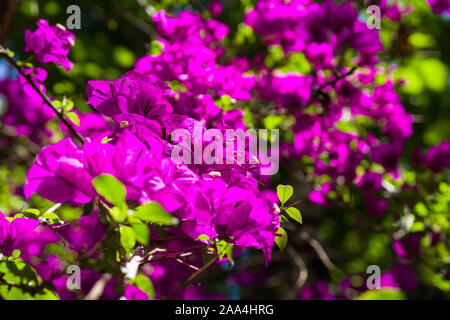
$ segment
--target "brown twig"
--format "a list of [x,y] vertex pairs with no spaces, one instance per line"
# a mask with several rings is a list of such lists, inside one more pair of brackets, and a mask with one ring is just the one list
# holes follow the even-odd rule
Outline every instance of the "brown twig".
[[306,232],[301,230],[300,234],[300,238],[305,241],[314,249],[322,263],[326,266],[329,271],[333,270],[336,268],[328,256],[326,252],[320,243]]
[[[120,7],[116,0],[113,3],[115,13],[137,29],[148,36],[151,40],[158,38],[158,34],[156,30],[148,23],[147,22],[140,19],[129,12]],[[141,8],[145,9],[145,6],[142,6],[138,0],[137,3]]]
[[112,275],[107,273],[106,273],[96,282],[89,292],[85,297],[84,300],[98,300],[101,296],[103,293],[105,287],[108,282],[112,277]]
[[54,112],[60,120],[69,130],[74,137],[82,144],[84,143],[83,137],[79,134],[65,117],[63,113],[59,112],[57,108],[53,104],[49,98],[41,91],[28,74],[25,73],[21,67],[17,64],[15,60],[8,55],[6,49],[0,45],[0,56],[4,57],[8,63],[14,67],[25,79],[40,96],[44,101]]
[[287,247],[287,252],[291,257],[293,259],[299,270],[298,276],[293,288],[290,290],[288,299],[293,299],[298,293],[305,283],[308,276],[308,272],[307,267],[305,262],[299,253],[294,249],[292,245],[289,244]]
[[217,255],[208,262],[205,264],[197,271],[190,277],[188,279],[184,284],[182,287],[185,288],[193,281],[202,273],[219,260],[219,256]]
[[170,299],[177,293],[181,290],[187,287],[193,282],[195,281],[197,277],[205,271],[211,266],[219,260],[219,256],[217,255],[205,264],[197,271],[191,275],[188,279],[173,292],[168,296],[164,298],[169,299]]
[[343,79],[352,74],[357,69],[357,65],[348,70],[346,73],[339,75],[334,72],[333,73],[335,77],[333,80],[329,81],[326,82],[316,89],[314,89],[314,93],[311,96],[307,104],[308,105],[309,105],[315,101],[313,100],[318,99],[319,95],[324,94],[323,90],[328,86],[334,86],[338,81]]

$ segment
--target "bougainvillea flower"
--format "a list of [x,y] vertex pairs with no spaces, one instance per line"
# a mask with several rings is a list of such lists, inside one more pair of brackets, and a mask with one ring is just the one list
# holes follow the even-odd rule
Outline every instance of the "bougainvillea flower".
[[57,230],[58,234],[62,237],[71,249],[79,253],[89,253],[97,243],[101,241],[106,235],[106,227],[101,223],[97,212],[94,212],[88,215],[80,217],[76,223],[64,225]]
[[448,0],[427,0],[432,9],[433,13],[436,14],[441,14],[445,12],[450,12],[450,1]]
[[428,168],[429,168],[434,172],[439,172],[446,168],[450,167],[450,141],[443,141],[439,145],[431,147],[427,152],[425,156],[425,162]]
[[92,178],[100,174],[102,165],[112,152],[112,147],[106,144],[97,143],[91,149],[91,144],[86,144],[87,150],[92,150],[91,159],[86,159],[82,151],[76,146],[71,138],[65,138],[56,144],[44,147],[36,157],[36,161],[29,170],[27,178],[27,184],[25,187],[25,195],[28,199],[35,192],[47,199],[54,202],[61,202],[72,201],[76,203],[86,203],[91,201],[95,197],[96,193],[91,183]]
[[128,300],[147,300],[149,299],[148,294],[143,291],[137,287],[133,285],[128,284],[125,286],[124,295],[125,299]]
[[13,127],[18,136],[26,136],[35,143],[39,144],[46,138],[50,137],[53,134],[45,127],[48,121],[55,116],[53,111],[45,104],[37,92],[32,89],[30,85],[23,85],[20,80],[0,80],[0,94],[4,94],[7,99],[7,110],[2,118],[2,122],[6,125]]
[[75,44],[75,36],[71,32],[61,25],[51,26],[49,25],[48,21],[40,19],[37,23],[38,28],[33,32],[29,30],[25,30],[25,51],[34,51],[36,58],[40,63],[45,63],[54,62],[64,67],[67,72],[73,67],[73,63],[68,60],[67,56],[71,47]]
[[172,108],[167,100],[170,94],[170,90],[163,82],[154,82],[146,75],[135,72],[128,72],[126,76],[115,81],[89,81],[87,88],[88,104],[92,105],[98,111],[107,116],[132,113],[141,115],[151,119],[158,119],[167,114],[172,112]]
[[0,249],[1,253],[7,256],[11,256],[12,252],[17,249],[21,251],[21,258],[26,261],[30,261],[31,257],[39,255],[48,244],[59,241],[58,236],[48,227],[41,225],[40,221],[38,220],[26,218],[15,218],[10,223],[0,211]]

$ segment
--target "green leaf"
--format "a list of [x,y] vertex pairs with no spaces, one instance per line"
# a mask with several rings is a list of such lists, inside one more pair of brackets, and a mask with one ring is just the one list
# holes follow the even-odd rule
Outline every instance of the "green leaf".
[[15,54],[12,50],[8,49],[6,49],[6,54],[11,58],[13,58]]
[[136,239],[134,231],[131,227],[126,226],[122,225],[121,227],[120,225],[120,241],[124,249],[128,252],[132,249],[133,249],[136,243]]
[[285,230],[281,227],[277,230],[278,235],[279,234],[281,234],[281,236],[276,236],[275,238],[275,242],[282,252],[286,246],[287,242],[287,234]]
[[99,194],[103,196],[106,200],[113,204],[118,206],[125,202],[126,194],[126,190],[122,183],[113,176],[108,174],[103,174],[94,178],[92,181],[92,183]]
[[122,183],[113,176],[108,174],[102,174],[92,180],[92,183],[98,193],[102,196],[109,202],[116,206],[120,209],[120,215],[118,215],[118,220],[119,222],[123,220],[124,216],[126,216],[127,206],[125,201],[126,197],[126,190]]
[[[39,300],[58,299],[58,297],[48,290],[44,285],[41,278],[37,274],[35,270],[28,264],[20,260],[8,261],[0,261],[0,276],[5,280],[15,285],[13,288],[6,285],[0,285],[0,297],[6,300],[32,300],[30,299]],[[13,256],[17,256],[17,252],[13,252]]]
[[23,213],[26,217],[35,219],[41,215],[41,212],[37,209],[30,208],[26,210]]
[[144,245],[148,245],[149,243],[149,241],[150,233],[147,225],[143,223],[132,223],[131,226],[132,230],[133,229],[136,240],[140,243]]
[[209,241],[211,239],[205,234],[201,234],[201,236],[200,234],[196,240],[205,240]]
[[268,48],[269,53],[267,55],[265,59],[265,64],[268,68],[272,68],[282,61],[284,57],[284,53],[282,47],[278,45],[273,45]]
[[[59,223],[60,221],[60,220],[59,216],[54,213],[45,213],[40,217],[46,219],[47,222],[51,224]],[[47,220],[48,218],[48,222]]]
[[166,210],[158,203],[154,201],[137,207],[133,216],[142,220],[148,222],[164,225],[174,225],[178,224],[178,219],[172,216],[168,212],[167,214]]
[[284,73],[295,72],[299,72],[303,74],[309,74],[311,71],[311,65],[310,63],[303,52],[294,52],[289,55],[289,56],[285,64],[279,68],[280,71]]
[[129,281],[129,283],[134,285],[145,292],[146,292],[150,299],[154,299],[154,289],[153,285],[151,281],[148,277],[143,274],[138,274],[135,278]]
[[406,299],[402,291],[397,289],[378,289],[374,290],[369,290],[365,292],[355,299],[356,300],[402,300]]
[[121,209],[118,207],[114,207],[112,208],[108,208],[110,214],[114,221],[116,221],[120,223],[124,222],[126,220],[126,216],[127,214],[126,210]]
[[21,253],[21,251],[17,249],[15,249],[12,253],[12,257],[15,259],[19,258],[19,257]]
[[272,114],[264,118],[263,122],[266,129],[274,129],[279,127],[283,120],[283,116],[276,115],[272,115]]
[[282,205],[288,201],[293,194],[293,187],[289,185],[278,185],[277,188],[277,194],[280,201]]
[[233,259],[232,252],[233,254],[233,245],[223,240],[221,240],[216,243],[216,245],[218,254],[220,259],[222,259],[226,254],[228,259],[231,264],[234,264]]
[[69,112],[65,113],[68,118],[77,126],[80,126],[80,120],[77,114],[73,112]]
[[[74,108],[74,102],[72,100],[68,99],[63,102],[65,102],[64,107],[63,109],[66,113],[70,111]],[[72,118],[71,120],[73,121]],[[79,125],[78,123],[77,125]],[[78,116],[77,117],[78,119]]]
[[101,143],[107,143],[112,140],[110,137],[104,137],[103,139],[102,137]]
[[59,100],[56,99],[52,101],[52,103],[56,108],[60,108],[62,106],[62,102]]
[[150,42],[150,46],[149,53],[151,55],[160,55],[162,53],[163,45],[163,44],[156,40],[154,40]]
[[302,224],[302,217],[300,212],[297,208],[291,207],[285,209],[286,213],[293,219]]
[[423,202],[418,202],[415,206],[414,208],[418,215],[422,217],[426,217],[428,213],[428,209],[427,208]]

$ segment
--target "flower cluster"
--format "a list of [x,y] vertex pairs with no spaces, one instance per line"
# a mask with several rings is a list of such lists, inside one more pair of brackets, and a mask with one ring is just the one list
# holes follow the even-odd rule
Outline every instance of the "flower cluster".
[[427,0],[432,9],[433,13],[437,14],[441,14],[445,12],[448,13],[450,12],[450,2],[447,0]]
[[[96,201],[100,197],[92,183],[94,177],[104,174],[112,175],[126,187],[126,201],[144,204],[158,202],[181,221],[180,231],[194,240],[205,235],[210,239],[222,239],[234,246],[237,253],[242,248],[257,247],[262,249],[269,262],[276,232],[279,227],[279,218],[272,199],[259,190],[257,178],[248,168],[238,165],[189,166],[175,163],[169,155],[173,147],[169,134],[176,128],[184,128],[191,131],[194,140],[201,135],[206,127],[214,124],[220,130],[239,127],[245,129],[242,112],[233,111],[223,112],[215,103],[211,94],[207,94],[207,90],[214,90],[219,97],[227,94],[236,99],[249,99],[245,78],[235,66],[217,67],[215,60],[221,53],[208,48],[219,41],[227,34],[227,27],[214,20],[205,21],[197,14],[183,12],[176,18],[170,17],[163,11],[154,16],[158,31],[165,38],[158,40],[165,45],[163,52],[157,56],[148,56],[138,62],[135,69],[116,81],[90,81],[87,86],[88,103],[101,115],[77,113],[80,123],[73,126],[86,140],[80,147],[69,137],[42,148],[28,173],[24,196],[28,198],[35,193],[55,203],[83,204]],[[92,223],[82,220],[71,229],[60,228],[56,231],[78,255],[87,254],[102,237],[87,240],[88,229],[98,224],[97,219],[94,215]],[[47,23],[39,22],[40,29],[36,33],[26,36],[27,47],[34,49],[37,57],[56,57],[53,49],[38,48],[33,45],[40,33],[45,39],[51,38],[65,48],[66,35],[53,27],[46,28]],[[188,89],[184,93],[175,91],[166,84],[176,79]],[[53,281],[61,297],[68,297],[58,285],[62,280],[56,277]],[[134,289],[127,287],[124,295],[135,296]],[[110,127],[100,115],[110,118],[115,128]],[[83,277],[95,280],[96,274],[87,275]],[[201,127],[200,132],[193,132],[194,125]],[[67,52],[60,50],[60,54],[66,58]],[[242,88],[237,87],[233,82],[242,83]],[[6,255],[10,255],[10,251],[2,251]],[[199,241],[200,248],[206,245]],[[42,268],[37,267],[38,274]]]
[[54,62],[63,67],[68,72],[73,67],[73,63],[68,60],[67,56],[71,47],[75,44],[75,36],[61,25],[54,26],[50,26],[47,20],[39,20],[37,23],[38,28],[36,31],[32,32],[28,30],[25,31],[25,42],[26,44],[25,51],[33,51],[39,63],[47,63]]
[[[187,299],[224,298],[197,286],[180,287],[179,282],[186,279],[209,258],[219,263],[235,258],[253,248],[261,249],[267,266],[275,243],[284,248],[287,235],[282,226],[289,222],[284,213],[301,223],[301,216],[289,215],[297,209],[284,205],[287,201],[266,187],[280,178],[262,177],[257,171],[266,164],[261,154],[254,154],[239,137],[228,137],[228,129],[244,130],[261,125],[268,129],[281,128],[283,138],[280,150],[271,150],[286,166],[300,165],[300,174],[309,185],[306,195],[310,203],[332,210],[341,206],[350,216],[354,204],[369,215],[357,216],[355,227],[365,219],[376,223],[376,231],[388,226],[385,244],[392,249],[394,260],[381,274],[381,287],[414,291],[419,285],[412,267],[424,241],[417,232],[412,232],[411,209],[392,205],[394,199],[401,199],[408,192],[418,192],[422,199],[408,202],[424,221],[414,227],[425,235],[433,248],[442,244],[443,223],[425,219],[427,207],[442,208],[439,196],[423,197],[422,191],[430,187],[436,195],[436,188],[425,183],[432,174],[438,176],[450,166],[450,141],[444,141],[426,151],[413,150],[411,163],[430,175],[419,176],[400,164],[413,130],[413,115],[406,110],[397,91],[399,83],[392,73],[396,67],[382,62],[384,49],[379,30],[367,28],[355,1],[346,1],[341,6],[330,0],[318,2],[307,0],[258,0],[237,30],[260,40],[265,49],[251,56],[236,56],[226,47],[238,37],[222,22],[185,9],[174,16],[161,9],[151,17],[159,37],[151,42],[151,52],[138,60],[132,69],[116,80],[90,80],[86,87],[87,104],[92,112],[67,111],[64,105],[55,111],[30,84],[32,80],[44,95],[47,71],[39,67],[21,67],[21,71],[31,77],[0,80],[0,92],[6,96],[8,108],[3,117],[3,124],[15,128],[15,135],[28,136],[36,145],[53,136],[48,127],[50,119],[60,119],[60,131],[67,136],[41,148],[28,171],[23,193],[31,202],[35,194],[60,206],[83,210],[83,216],[68,220],[50,210],[44,213],[31,209],[11,217],[0,214],[0,253],[11,258],[18,249],[21,259],[33,267],[42,281],[50,283],[61,299],[71,299],[93,295],[91,288],[99,281],[105,281],[104,291],[96,299],[148,299],[156,296]],[[62,26],[52,26],[40,19],[37,31],[25,33],[25,51],[32,51],[40,64],[55,62],[69,72],[73,65],[67,57],[76,37]],[[334,288],[322,280],[304,287],[293,295],[303,299],[348,299],[365,291],[366,276],[360,273],[346,276]],[[206,136],[209,128],[226,137],[219,151],[229,161],[218,163],[178,162],[172,156],[179,146],[190,161],[198,156],[189,143],[208,148],[210,141]],[[379,4],[383,16],[393,21],[400,21],[413,9],[382,0]],[[75,292],[67,288],[68,275],[64,272],[71,263],[81,263],[81,291]],[[428,1],[434,13],[439,14],[449,9],[448,1]],[[208,16],[220,17],[223,9],[222,2],[210,1]],[[228,283],[251,282],[251,274],[237,273]],[[181,128],[193,141],[178,140],[174,133]],[[251,165],[240,163],[242,144],[245,158],[254,160]],[[440,184],[439,190],[445,200],[446,184]],[[82,138],[74,140],[74,132]]]

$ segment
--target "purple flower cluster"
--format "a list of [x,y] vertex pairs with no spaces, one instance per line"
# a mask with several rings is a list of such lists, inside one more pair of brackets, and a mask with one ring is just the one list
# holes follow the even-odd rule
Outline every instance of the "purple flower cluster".
[[0,211],[0,252],[6,256],[11,256],[14,250],[20,250],[22,259],[27,262],[31,262],[33,257],[40,255],[43,251],[46,245],[59,240],[56,234],[47,227],[42,226],[38,220],[23,218],[17,218],[11,221],[9,221]]
[[435,173],[441,172],[444,169],[450,167],[450,141],[442,141],[439,145],[435,146],[429,148],[425,154],[420,150],[413,150],[413,160],[415,164],[420,166],[424,166],[428,168]]
[[71,47],[75,44],[75,36],[61,25],[54,26],[50,26],[47,20],[39,20],[37,23],[38,28],[36,31],[32,32],[28,30],[25,31],[25,42],[26,44],[25,51],[33,51],[39,63],[47,63],[54,62],[63,67],[68,72],[73,67],[73,63],[68,60],[67,56]]
[[450,1],[448,0],[427,0],[432,9],[433,13],[439,15],[445,12],[448,13],[450,12]]
[[[54,117],[53,111],[47,106],[39,95],[30,85],[26,83],[25,79],[20,75],[18,80],[8,79],[0,80],[0,93],[6,97],[7,103],[7,109],[2,120],[4,124],[14,128],[16,136],[28,136],[34,143],[39,144],[43,139],[51,136],[51,132],[46,127],[47,122]],[[24,70],[27,74],[31,75],[36,84],[45,92],[45,87],[43,83],[47,77],[47,73],[44,69],[38,68],[29,68]]]
[[341,52],[348,46],[359,52],[360,56],[359,63],[371,65],[377,62],[374,55],[383,48],[378,36],[378,30],[369,30],[363,21],[358,20],[358,12],[351,2],[345,2],[341,7],[333,1],[325,1],[321,3],[313,3],[308,0],[285,1],[279,0],[263,0],[257,2],[256,8],[247,13],[245,23],[250,26],[258,33],[262,34],[267,44],[277,44],[282,46],[286,52],[305,51],[313,51],[317,55],[324,54],[319,44],[329,44],[336,52]]
[[[268,45],[281,45],[288,59],[292,52],[302,50],[311,66],[313,74],[281,73],[263,69],[255,84],[256,95],[262,99],[275,103],[279,109],[288,109],[296,118],[294,143],[284,147],[288,157],[308,157],[313,164],[315,176],[329,176],[333,181],[318,184],[316,189],[311,192],[309,200],[322,205],[331,205],[328,193],[337,191],[337,186],[342,184],[351,185],[363,177],[358,176],[356,170],[365,159],[382,165],[386,172],[396,174],[398,161],[402,153],[404,142],[412,133],[412,116],[405,111],[386,70],[373,66],[377,62],[376,53],[383,49],[376,30],[370,30],[358,18],[357,10],[349,1],[340,6],[331,1],[326,1],[321,4],[304,1],[292,1],[288,2],[270,0],[257,2],[256,8],[247,13],[246,23],[263,36]],[[380,188],[369,189],[366,185],[365,194],[368,211],[377,216],[382,216],[387,206],[387,201],[378,197],[376,193]],[[350,48],[360,53],[351,62],[359,68],[352,69],[339,67],[339,57]],[[370,119],[370,126],[383,134],[378,136],[373,134],[373,130],[361,132],[355,127],[342,128],[354,122],[358,119]],[[384,73],[388,76],[388,80],[382,84],[375,83],[375,75]],[[311,113],[310,104],[321,105],[318,111]]]
[[[400,160],[406,140],[411,136],[413,117],[404,108],[395,90],[391,67],[379,66],[377,54],[383,50],[378,30],[370,30],[360,18],[354,1],[347,1],[341,6],[330,0],[317,3],[309,0],[259,0],[254,8],[247,12],[244,23],[270,48],[281,47],[284,62],[296,58],[300,51],[310,70],[303,73],[286,71],[262,64],[264,56],[229,58],[222,43],[230,30],[225,24],[189,11],[182,11],[175,17],[161,10],[152,16],[160,37],[151,43],[159,52],[145,55],[122,77],[113,81],[94,80],[87,83],[87,103],[96,111],[88,113],[75,112],[80,122],[69,121],[85,141],[77,145],[70,136],[42,148],[28,172],[24,193],[27,200],[35,193],[50,201],[78,207],[90,203],[99,204],[102,199],[93,184],[93,179],[103,174],[113,175],[126,188],[126,202],[139,205],[157,202],[180,221],[180,225],[170,229],[169,241],[164,242],[164,250],[171,254],[187,251],[193,253],[181,262],[173,256],[165,261],[157,251],[152,257],[156,259],[142,267],[142,273],[153,281],[156,297],[174,294],[176,298],[197,299],[211,296],[196,286],[177,291],[177,281],[189,278],[190,270],[202,266],[202,253],[209,243],[205,238],[225,241],[233,246],[235,256],[249,247],[262,249],[266,263],[270,260],[280,222],[279,210],[272,192],[260,189],[261,178],[255,169],[262,166],[261,159],[246,149],[244,156],[257,159],[255,166],[239,164],[237,150],[233,149],[232,164],[177,163],[171,156],[178,143],[171,134],[178,129],[187,130],[195,144],[208,145],[203,138],[207,129],[213,128],[224,136],[227,129],[247,129],[243,110],[222,105],[223,101],[247,107],[254,101],[271,108],[271,115],[291,122],[291,136],[281,147],[282,161],[294,160],[305,165],[305,174],[312,183],[309,201],[327,207],[344,200],[340,189],[355,186],[359,189],[366,211],[374,217],[382,219],[390,205],[383,193],[385,177],[396,179],[401,176]],[[36,219],[0,217],[0,247],[2,255],[11,256],[14,249],[20,250],[22,259],[32,265],[44,281],[51,281],[60,298],[75,299],[75,293],[67,289],[66,261],[43,250],[48,244],[62,242],[74,256],[98,261],[105,258],[98,249],[110,231],[99,210],[94,211],[70,223],[53,226]],[[17,80],[0,80],[0,92],[8,99],[8,109],[3,118],[4,124],[15,128],[18,136],[27,136],[37,144],[52,134],[44,128],[54,114],[21,75]],[[37,31],[25,33],[26,51],[33,51],[39,63],[55,62],[69,71],[73,66],[67,57],[75,35],[59,26],[50,26],[46,20],[39,20]],[[414,290],[417,284],[409,263],[420,250],[420,237],[408,236],[393,241],[392,245],[398,261],[382,275],[382,286]],[[428,150],[426,154],[415,151],[415,162],[437,173],[450,166],[450,142],[446,141]],[[130,282],[124,283],[120,295],[116,290],[118,278],[107,280],[101,299],[149,299],[149,294]],[[303,299],[328,299],[349,298],[334,293],[325,282],[318,282],[313,286],[305,286],[298,296]],[[103,275],[99,268],[83,268],[80,272],[84,297]],[[399,20],[411,10],[386,1],[381,1],[382,14],[392,20]],[[46,73],[42,68],[23,69],[45,94]],[[448,11],[448,1],[429,1],[434,13]],[[219,16],[223,8],[220,1],[211,1],[209,8],[211,15]],[[164,241],[161,228],[150,226],[150,239]],[[345,279],[340,283],[341,291],[364,290]],[[189,159],[196,158],[195,152],[186,144]],[[70,133],[66,125],[61,123],[61,132]],[[376,80],[377,75],[385,76],[385,81]],[[243,143],[234,137],[231,142]]]
[[[261,248],[269,261],[279,220],[272,202],[259,191],[256,177],[247,169],[238,165],[213,166],[188,166],[174,163],[170,156],[172,145],[168,136],[175,128],[185,128],[192,131],[194,139],[199,135],[191,130],[196,122],[201,128],[214,121],[219,129],[244,127],[241,112],[222,112],[214,102],[211,95],[206,94],[207,90],[214,90],[218,96],[227,94],[237,99],[249,99],[245,77],[234,66],[216,67],[215,58],[219,55],[208,47],[221,40],[228,30],[225,26],[214,20],[203,21],[199,15],[184,11],[175,19],[162,11],[154,16],[158,31],[166,38],[163,52],[157,56],[149,56],[139,61],[135,69],[116,81],[89,81],[87,88],[88,103],[101,114],[111,118],[116,126],[113,133],[103,124],[99,129],[104,128],[103,138],[108,137],[109,142],[99,141],[103,131],[97,130],[97,139],[88,136],[81,149],[70,138],[66,138],[53,145],[42,148],[28,174],[25,196],[29,197],[35,192],[53,202],[89,203],[98,197],[91,180],[101,174],[111,174],[125,185],[127,192],[127,200],[142,203],[157,201],[168,211],[174,213],[182,222],[181,229],[194,240],[204,233],[212,238],[225,239],[236,246]],[[161,81],[179,80],[188,90],[183,94],[174,91]],[[243,84],[240,89],[233,82]],[[196,107],[190,109],[189,104]]]

